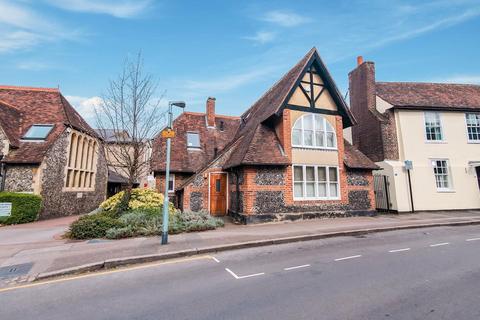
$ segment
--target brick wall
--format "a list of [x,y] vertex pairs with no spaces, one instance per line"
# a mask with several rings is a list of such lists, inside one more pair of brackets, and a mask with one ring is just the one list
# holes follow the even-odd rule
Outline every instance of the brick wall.
[[376,108],[375,77],[375,67],[373,62],[365,62],[349,73],[350,107],[351,111],[357,121],[357,125],[352,127],[352,133],[353,143],[361,151],[375,162],[384,160],[384,153],[383,153],[381,125],[379,120],[372,111]]
[[393,160],[398,160],[399,157],[394,112],[388,109],[385,113],[381,114],[376,110],[375,67],[374,62],[365,62],[349,73],[350,107],[352,113],[357,121],[356,125],[352,127],[352,132],[353,144],[373,161],[378,162],[386,159]]

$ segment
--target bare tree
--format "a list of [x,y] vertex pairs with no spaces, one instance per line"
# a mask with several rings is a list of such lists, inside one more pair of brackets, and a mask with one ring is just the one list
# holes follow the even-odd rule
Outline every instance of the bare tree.
[[109,168],[126,177],[128,181],[126,189],[120,205],[119,210],[123,211],[127,209],[133,187],[139,178],[139,174],[148,168],[150,159],[145,156],[153,138],[157,134],[165,120],[165,111],[159,107],[164,94],[156,98],[157,85],[151,74],[145,73],[143,69],[143,60],[140,52],[134,60],[126,59],[121,73],[115,79],[110,81],[108,88],[102,98],[102,102],[95,108],[96,120],[100,135],[105,140],[114,135],[114,143],[103,142],[105,154],[110,161]]

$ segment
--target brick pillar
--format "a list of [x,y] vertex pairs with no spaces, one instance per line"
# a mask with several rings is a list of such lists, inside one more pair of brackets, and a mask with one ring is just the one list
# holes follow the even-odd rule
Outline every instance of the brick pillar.
[[210,127],[214,127],[215,125],[215,103],[216,99],[213,97],[208,97],[206,104],[206,111],[207,125]]

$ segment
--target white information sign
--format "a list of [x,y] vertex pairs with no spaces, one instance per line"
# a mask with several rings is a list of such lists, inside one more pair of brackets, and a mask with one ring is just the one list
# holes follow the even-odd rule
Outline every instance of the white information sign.
[[11,214],[12,207],[12,203],[4,202],[0,202],[0,216],[10,216]]

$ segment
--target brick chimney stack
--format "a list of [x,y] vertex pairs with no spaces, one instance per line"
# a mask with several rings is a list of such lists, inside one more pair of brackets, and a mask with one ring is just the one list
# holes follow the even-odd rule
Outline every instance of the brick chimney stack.
[[208,97],[206,104],[206,112],[207,126],[210,127],[214,127],[215,125],[215,103],[216,99],[213,97]]
[[373,161],[383,161],[383,142],[380,122],[376,115],[376,93],[375,64],[370,61],[363,61],[363,57],[359,56],[357,59],[357,67],[349,73],[349,83],[350,109],[352,113],[357,121],[356,125],[352,127],[352,139],[354,144],[366,155]]

